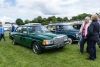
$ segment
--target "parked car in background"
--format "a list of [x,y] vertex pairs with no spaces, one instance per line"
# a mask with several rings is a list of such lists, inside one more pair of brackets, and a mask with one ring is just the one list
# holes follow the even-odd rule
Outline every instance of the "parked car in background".
[[68,45],[68,37],[65,35],[59,34],[61,35],[54,34],[49,31],[46,27],[40,24],[35,24],[31,25],[26,25],[18,26],[14,32],[13,33],[13,40],[12,40],[14,45],[18,43],[26,46],[31,47],[34,53],[39,54],[42,52],[42,49],[46,49],[59,48],[63,48],[67,43]]
[[79,30],[80,30],[82,24],[74,24],[73,27],[74,29]]
[[53,33],[58,34],[64,34],[68,36],[69,45],[70,44],[71,44],[76,41],[78,42],[78,38],[79,40],[78,35],[79,30],[74,29],[73,26],[69,25],[66,23],[53,23],[48,25],[48,29]]

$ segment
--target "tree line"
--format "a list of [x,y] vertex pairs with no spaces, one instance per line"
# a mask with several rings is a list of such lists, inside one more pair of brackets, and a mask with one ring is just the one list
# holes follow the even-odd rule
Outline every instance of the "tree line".
[[[83,13],[84,14],[80,14],[76,16],[72,16],[71,20],[70,18],[69,20],[68,17],[64,17],[64,18],[59,17],[51,16],[47,18],[43,18],[40,16],[37,17],[32,20],[28,20],[27,18],[24,22],[21,18],[17,18],[15,22],[16,22],[17,25],[22,25],[30,23],[40,23],[44,25],[49,24],[51,21],[52,23],[59,22],[67,22],[79,20],[82,20],[87,16],[91,17],[91,14]],[[5,22],[5,24],[9,24],[11,22]],[[98,14],[100,13],[95,13]],[[2,23],[1,21],[0,23]]]

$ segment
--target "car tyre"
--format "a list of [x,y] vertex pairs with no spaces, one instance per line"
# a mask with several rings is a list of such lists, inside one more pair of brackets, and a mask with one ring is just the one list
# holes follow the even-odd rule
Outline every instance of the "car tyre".
[[32,49],[35,54],[41,54],[42,53],[42,49],[41,48],[38,44],[39,43],[34,42],[32,45]]
[[72,42],[74,41],[70,38],[68,38],[69,45],[70,44],[74,43]]

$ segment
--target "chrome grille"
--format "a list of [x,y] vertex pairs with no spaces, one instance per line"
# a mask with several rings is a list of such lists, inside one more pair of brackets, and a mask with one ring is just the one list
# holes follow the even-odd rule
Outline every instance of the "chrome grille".
[[58,37],[54,38],[54,44],[60,46],[64,44],[64,37]]

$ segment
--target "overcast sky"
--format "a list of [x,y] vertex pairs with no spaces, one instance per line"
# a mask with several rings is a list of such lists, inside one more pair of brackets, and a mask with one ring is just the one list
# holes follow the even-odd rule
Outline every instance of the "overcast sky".
[[63,18],[63,17],[67,16],[68,18],[72,18],[70,17],[75,16],[79,14],[86,13],[92,14],[97,13],[99,13],[100,11],[100,0],[0,0],[0,21],[3,22],[7,21],[10,22],[16,22],[14,21],[18,18],[24,19],[23,20],[27,19],[31,20],[37,17],[38,16],[42,16],[43,18],[46,17],[51,16],[55,15],[54,16],[58,17],[58,16]]

